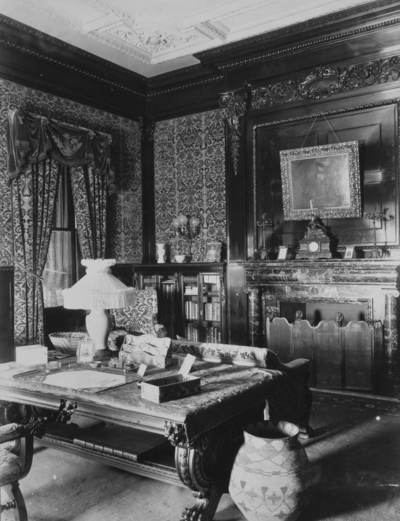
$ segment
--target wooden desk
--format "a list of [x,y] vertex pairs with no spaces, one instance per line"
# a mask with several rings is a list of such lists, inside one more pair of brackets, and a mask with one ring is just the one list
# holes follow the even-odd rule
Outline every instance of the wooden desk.
[[[248,422],[263,419],[265,407],[271,417],[296,422],[306,428],[310,410],[310,398],[307,386],[308,360],[297,360],[288,364],[275,363],[280,368],[269,370],[221,364],[197,363],[196,375],[202,376],[202,391],[199,395],[159,404],[142,400],[136,382],[95,394],[42,384],[44,371],[15,379],[7,377],[7,373],[0,373],[0,395],[2,399],[22,406],[26,421],[40,418],[48,424],[48,433],[41,441],[46,445],[124,469],[134,473],[189,487],[194,493],[197,503],[183,512],[183,519],[198,520],[202,512],[204,520],[212,520],[222,494],[227,491],[231,468],[237,451],[243,440],[242,429]],[[93,443],[93,429],[86,430],[70,423],[71,417],[73,422],[84,420],[107,422],[108,428],[113,429],[110,444]],[[143,432],[154,438],[154,446],[142,451]],[[165,436],[170,444],[167,448],[160,435]],[[173,369],[162,374],[175,374],[177,370]],[[162,370],[153,370],[154,376]]]

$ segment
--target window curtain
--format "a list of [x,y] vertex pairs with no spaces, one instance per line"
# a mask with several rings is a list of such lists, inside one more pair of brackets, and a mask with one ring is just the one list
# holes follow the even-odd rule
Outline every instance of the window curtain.
[[[78,186],[79,195],[74,196],[78,213],[85,214],[85,219],[79,217],[82,223],[78,228],[78,235],[81,244],[85,244],[84,255],[89,253],[91,259],[105,256],[105,206],[107,180],[111,178],[110,161],[110,149],[111,137],[107,134],[93,131],[36,115],[15,110],[9,112],[7,123],[7,137],[8,169],[12,195],[14,259],[15,269],[15,345],[44,344],[44,314],[42,278],[48,251],[61,167],[65,166],[74,169],[72,185]],[[97,200],[102,186],[101,202]],[[85,206],[90,210],[79,210]],[[101,205],[102,211],[97,211]],[[90,241],[91,247],[86,247]],[[89,235],[88,229],[93,230]]]
[[75,215],[79,244],[83,258],[93,259],[100,258],[104,258],[105,254],[106,238],[106,215],[107,193],[107,185],[105,176],[96,175],[92,167],[76,167],[71,169],[71,178]]

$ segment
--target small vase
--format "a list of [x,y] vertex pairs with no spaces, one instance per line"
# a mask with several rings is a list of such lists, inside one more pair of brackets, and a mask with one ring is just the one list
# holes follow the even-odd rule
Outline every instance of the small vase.
[[229,484],[229,492],[233,500],[248,521],[295,521],[310,501],[311,494],[311,474],[307,454],[297,438],[300,429],[295,425],[288,422],[264,421],[248,425],[244,432],[244,443],[239,450],[234,463]]
[[166,259],[166,248],[164,243],[156,243],[157,253],[156,251],[157,259],[157,263],[165,263]]

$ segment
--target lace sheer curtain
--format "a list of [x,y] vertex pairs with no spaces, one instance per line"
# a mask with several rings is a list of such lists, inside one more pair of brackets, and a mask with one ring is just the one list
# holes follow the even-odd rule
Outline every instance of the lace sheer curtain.
[[43,275],[43,284],[44,306],[47,307],[63,306],[63,299],[61,293],[63,289],[70,287],[76,282],[75,265],[76,267],[75,235],[74,230],[76,226],[72,215],[71,202],[69,198],[68,173],[66,168],[64,168],[60,179],[60,186],[54,214],[53,226],[46,263]]

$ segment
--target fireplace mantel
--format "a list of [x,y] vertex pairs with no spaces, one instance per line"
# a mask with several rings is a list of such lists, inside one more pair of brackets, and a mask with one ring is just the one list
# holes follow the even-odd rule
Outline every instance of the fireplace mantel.
[[249,344],[256,346],[266,346],[266,320],[281,315],[281,306],[283,302],[306,303],[333,303],[338,305],[338,311],[341,304],[361,304],[366,308],[366,321],[381,321],[384,329],[384,341],[382,357],[381,384],[382,394],[390,396],[398,396],[400,392],[400,366],[398,344],[398,279],[400,271],[400,260],[377,260],[284,261],[257,261],[240,263],[246,273],[246,285],[248,296]]
[[256,286],[273,284],[324,285],[328,284],[341,285],[372,285],[396,291],[397,287],[398,271],[400,271],[400,260],[331,260],[329,261],[263,261],[247,262],[242,264],[246,271],[246,283],[249,288]]

